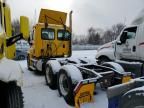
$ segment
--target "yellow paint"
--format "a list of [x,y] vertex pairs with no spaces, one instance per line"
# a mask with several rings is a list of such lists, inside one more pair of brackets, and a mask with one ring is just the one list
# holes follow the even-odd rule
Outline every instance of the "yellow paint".
[[95,84],[93,83],[89,84],[82,85],[78,92],[75,94],[75,108],[80,108],[80,105],[86,103],[93,102],[94,101],[93,96],[94,91],[95,87]]
[[[71,56],[71,39],[69,40],[59,40],[58,37],[58,30],[64,30],[64,28],[63,24],[67,23],[66,22],[66,18],[67,14],[63,12],[55,11],[46,9],[42,9],[40,13],[39,21],[38,24],[35,25],[33,29],[33,44],[30,49],[29,52],[30,57],[40,59],[38,58],[45,57],[49,58],[62,57],[67,57]],[[42,32],[41,34],[42,29],[47,29],[45,28],[53,29],[54,31],[54,40],[48,40],[42,39]],[[66,30],[70,32],[71,35],[70,27],[67,27],[66,25]],[[46,23],[48,23],[48,26],[45,26]],[[48,16],[47,18],[44,16]],[[55,20],[51,20],[51,18],[53,19]],[[62,22],[61,20],[62,18]]]
[[122,81],[122,83],[124,83],[128,82],[132,79],[131,76],[123,76]]
[[[32,55],[37,58],[42,57],[40,56],[51,57],[64,57],[65,55],[70,56],[71,54],[71,41],[66,41],[58,40],[57,37],[57,30],[61,29],[59,30],[63,29],[63,26],[51,25],[50,24],[48,28],[50,28],[54,29],[55,33],[55,39],[53,40],[43,40],[41,37],[41,29],[44,28],[44,24],[37,24],[34,29],[34,40],[33,40],[34,42],[32,48],[34,49],[31,49],[33,54]],[[44,54],[41,53],[43,52]],[[68,31],[68,28],[67,29]],[[50,47],[47,47],[48,46]],[[66,47],[63,47],[64,46]],[[44,51],[41,51],[42,50]]]

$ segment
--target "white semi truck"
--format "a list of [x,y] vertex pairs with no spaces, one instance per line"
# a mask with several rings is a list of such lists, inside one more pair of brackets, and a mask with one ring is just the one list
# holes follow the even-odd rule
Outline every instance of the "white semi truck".
[[[140,78],[132,80],[129,82],[125,84],[122,84],[111,87],[107,90],[107,93],[109,101],[109,108],[144,108],[144,76],[143,78],[144,74],[144,23],[142,23],[142,24],[130,26],[123,29],[121,33],[118,37],[114,42],[112,48],[112,43],[110,43],[110,45],[107,44],[103,46],[104,48],[99,49],[97,57],[95,58],[98,58],[100,61],[100,55],[104,54],[104,56],[110,59],[103,59],[103,60],[107,60],[104,64],[103,61],[99,63],[103,63],[103,65],[113,68],[113,63],[116,63],[122,66],[122,67],[125,72],[129,71],[133,73],[134,73],[134,78],[139,77],[141,77]],[[114,57],[111,60],[109,56],[110,55]],[[113,60],[113,62],[106,62],[109,60],[109,61]],[[102,53],[100,54],[99,53],[100,51]],[[110,49],[112,50],[107,50]]]
[[98,51],[98,53],[96,57],[98,60],[107,61],[112,61],[116,59],[120,60],[131,61],[144,61],[144,22],[143,24],[132,26],[127,27],[123,29],[121,33],[116,40],[108,44],[103,45]]

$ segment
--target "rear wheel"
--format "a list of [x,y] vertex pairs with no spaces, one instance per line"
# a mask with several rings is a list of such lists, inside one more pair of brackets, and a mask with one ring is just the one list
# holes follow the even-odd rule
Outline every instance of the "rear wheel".
[[107,63],[103,63],[102,66],[110,67],[110,68],[114,69],[119,72],[121,73],[125,72],[123,68],[120,64],[113,62],[105,62]]
[[64,97],[64,98],[67,103],[68,104],[73,106],[74,104],[74,94],[73,94],[75,86],[79,83],[78,82],[82,80],[83,79],[80,71],[78,68],[72,65],[66,65],[64,66],[63,66],[58,75],[58,90],[60,95]]
[[[100,84],[101,88],[105,90],[109,87],[116,84],[119,84],[119,79],[120,78],[116,79],[112,76],[110,76],[109,79],[101,83]],[[115,70],[120,73],[123,73],[124,71],[123,67],[117,63],[111,62],[106,62],[101,65],[104,66],[105,66]]]
[[17,86],[14,84],[6,84],[1,88],[1,92],[0,95],[1,93],[0,98],[0,108],[23,108],[23,99],[22,92],[21,88]]
[[49,63],[46,64],[45,72],[45,76],[46,84],[52,89],[57,89],[57,74],[59,71],[61,66],[59,62],[55,60],[51,60],[47,62]]

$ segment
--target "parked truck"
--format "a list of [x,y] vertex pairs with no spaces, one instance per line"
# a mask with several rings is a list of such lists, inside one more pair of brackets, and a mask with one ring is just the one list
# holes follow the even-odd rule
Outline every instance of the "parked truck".
[[33,30],[33,34],[30,41],[31,45],[30,49],[28,52],[27,63],[29,71],[30,70],[36,70],[36,71],[45,73],[45,77],[46,83],[51,89],[58,89],[59,94],[64,97],[65,100],[68,104],[73,105],[75,104],[76,108],[79,108],[81,103],[93,101],[93,94],[95,87],[95,83],[100,83],[101,87],[106,88],[110,86],[126,82],[131,78],[131,73],[127,73],[120,69],[115,67],[115,69],[110,68],[105,66],[100,66],[95,63],[91,63],[87,58],[81,58],[75,59],[69,58],[72,54],[71,44],[72,32],[72,12],[70,12],[69,17],[69,26],[66,25],[67,13],[53,10],[45,9],[41,9],[41,10],[38,22],[34,27]]
[[[126,84],[123,84],[111,87],[107,90],[109,101],[109,108],[143,108],[144,106],[143,101],[144,103],[144,95],[143,97],[144,90],[144,79],[143,81],[144,71],[144,22],[138,25],[135,25],[127,27],[124,28],[121,33],[116,40],[115,40],[112,54],[114,58],[108,60],[110,61],[114,60],[115,61],[111,62],[102,63],[109,67],[113,68],[112,64],[115,63],[121,65],[125,72],[126,71],[131,71],[133,74],[134,78],[141,77],[143,78],[136,79],[133,80]],[[108,55],[110,51],[105,49],[102,50],[105,50],[105,57],[107,56],[109,59]],[[100,54],[97,55],[98,59],[100,60]]]
[[[117,59],[119,60],[132,61],[144,61],[143,51],[144,49],[143,50],[144,41],[143,43],[144,37],[143,38],[144,28],[144,24],[140,24],[140,25],[131,26],[127,27],[124,28],[121,33],[116,40],[110,43],[109,47],[108,46],[108,44],[102,45],[106,47],[104,48],[100,48],[98,53],[96,57],[99,60],[101,60],[101,58],[108,58],[109,60],[109,61]],[[108,48],[110,48],[111,47],[113,51],[109,51],[109,49]],[[108,53],[111,52],[110,54]]]
[[0,0],[0,108],[23,108],[23,99],[21,87],[22,85],[22,70],[19,64],[12,60],[15,56],[15,47],[14,43],[18,40],[23,38],[27,39],[29,33],[28,28],[29,28],[28,21],[27,17],[21,16],[20,21],[20,26],[21,32],[15,36],[12,36],[12,32],[11,19],[10,9],[6,3],[2,0]]

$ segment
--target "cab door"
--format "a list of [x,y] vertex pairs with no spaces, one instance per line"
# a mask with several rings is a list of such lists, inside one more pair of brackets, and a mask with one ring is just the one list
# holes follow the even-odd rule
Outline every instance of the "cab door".
[[144,61],[144,24],[142,24],[138,27],[137,34],[137,48],[138,46],[137,56],[138,56],[140,61]]
[[138,59],[137,56],[137,52],[136,39],[136,35],[137,27],[132,27],[128,28],[124,29],[124,30],[116,44],[116,55],[118,59],[127,59],[131,60],[134,59],[134,60]]

